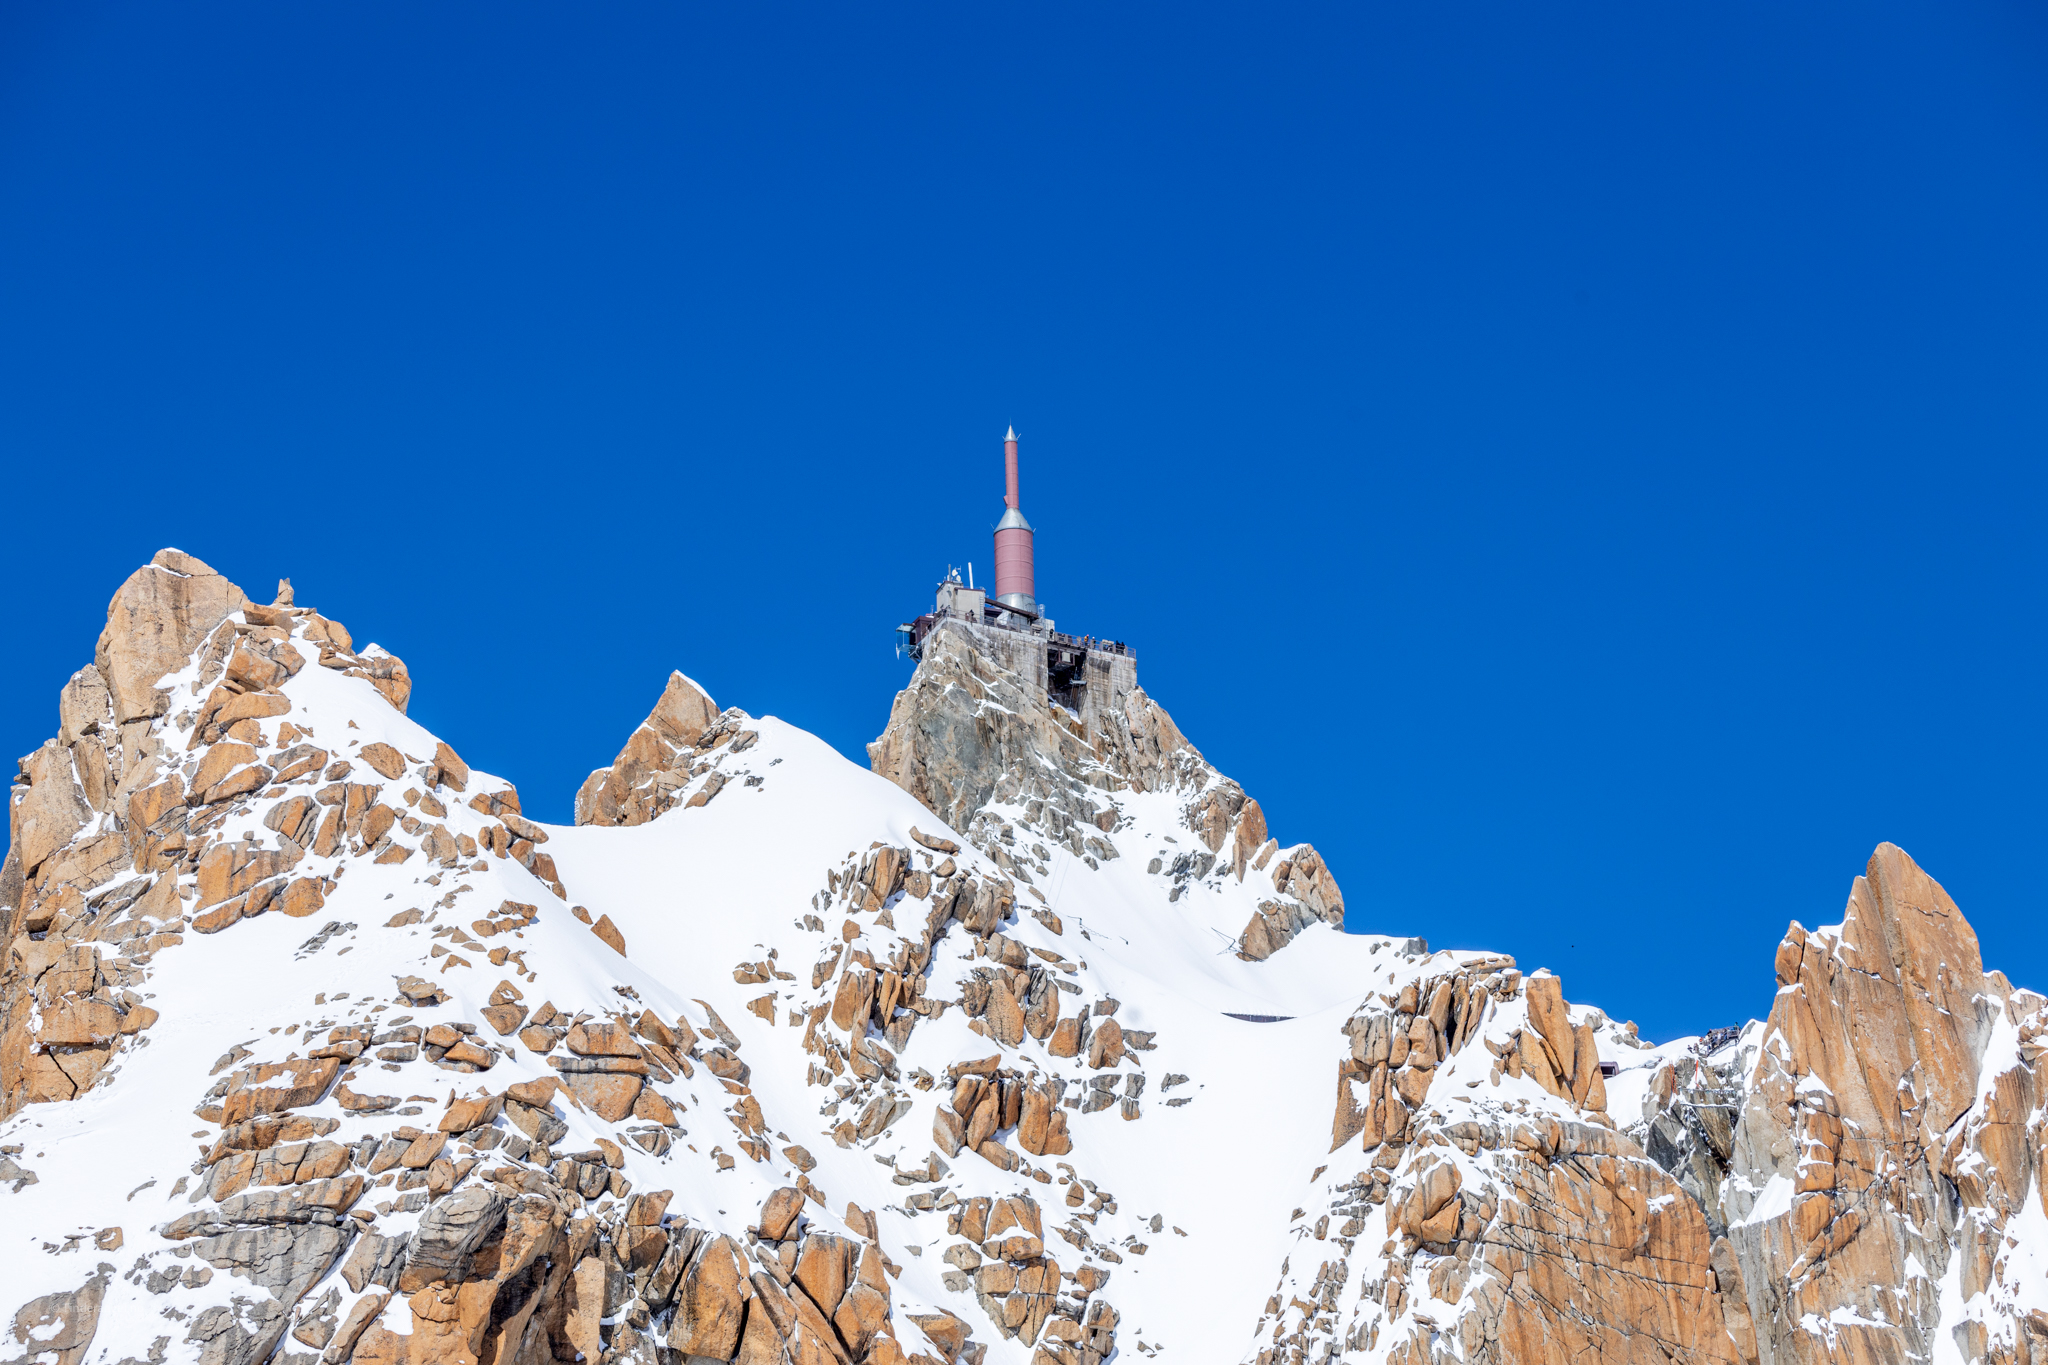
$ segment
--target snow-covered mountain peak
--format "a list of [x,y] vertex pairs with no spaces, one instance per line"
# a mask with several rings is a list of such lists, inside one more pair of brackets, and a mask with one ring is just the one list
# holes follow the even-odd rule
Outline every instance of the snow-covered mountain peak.
[[2029,1359],[2041,1336],[2038,1061],[2048,1002],[1983,971],[1961,912],[1900,850],[1879,848],[1840,927],[1787,936],[1773,1014],[1740,1034],[1655,1047],[1508,957],[1344,930],[1337,879],[1313,848],[1272,838],[1258,804],[1211,766],[1127,672],[1127,683],[1055,697],[1018,666],[1017,642],[937,630],[863,770],[793,725],[718,704],[678,671],[612,763],[584,783],[571,827],[527,819],[516,790],[407,717],[404,663],[281,592],[262,607],[192,556],[167,550],[120,587],[92,662],[62,689],[54,738],[21,762],[0,889],[9,948],[0,986],[0,1250],[13,1300],[11,1359],[61,1365],[142,1362],[759,1362],[1095,1365],[1126,1352],[1189,1361],[1778,1360],[1881,1356]]

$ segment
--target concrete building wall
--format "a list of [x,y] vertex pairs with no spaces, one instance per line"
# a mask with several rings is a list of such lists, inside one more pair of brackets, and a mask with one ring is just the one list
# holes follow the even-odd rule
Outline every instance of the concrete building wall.
[[[961,632],[978,651],[1004,669],[1017,675],[1042,696],[1050,686],[1046,638],[1039,634],[987,626],[946,610],[950,606],[963,613],[970,604],[978,615],[983,593],[960,588],[940,593],[940,617],[933,627],[933,634],[946,630]],[[1077,689],[1080,719],[1093,731],[1107,728],[1107,716],[1123,713],[1127,699],[1137,688],[1135,657],[1096,649],[1088,651],[1076,681],[1084,684]]]
[[978,622],[982,617],[986,593],[983,589],[971,588],[948,582],[940,585],[935,610],[942,615],[948,614],[964,618],[971,622]]

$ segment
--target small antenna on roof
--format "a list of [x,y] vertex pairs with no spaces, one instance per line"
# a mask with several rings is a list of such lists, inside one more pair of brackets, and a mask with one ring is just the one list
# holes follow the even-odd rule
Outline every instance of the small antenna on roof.
[[968,563],[968,585],[971,591],[973,588],[973,574],[971,560]]

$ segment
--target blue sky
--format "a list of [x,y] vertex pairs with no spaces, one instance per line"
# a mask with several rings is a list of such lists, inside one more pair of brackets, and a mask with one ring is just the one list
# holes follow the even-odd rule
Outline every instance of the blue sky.
[[1210,758],[1262,800],[1279,835],[1324,849],[1348,894],[1351,927],[1507,951],[1660,1038],[1764,1013],[1785,921],[1831,922],[1876,841],[1900,842],[1952,890],[2010,976],[2044,987],[2043,450],[2048,427],[2048,20],[2037,6],[1807,5],[898,7],[17,5],[0,10],[0,428],[10,545],[0,724],[17,755],[55,732],[57,688],[90,654],[113,588],[162,544],[199,554],[264,598],[274,580],[409,661],[417,716],[557,819],[681,666],[726,703],[794,720],[858,757],[907,674],[889,642],[949,563],[988,564],[1005,423],[1024,434],[1024,505],[1039,528],[1039,589],[1063,627],[1130,640],[1145,684]]

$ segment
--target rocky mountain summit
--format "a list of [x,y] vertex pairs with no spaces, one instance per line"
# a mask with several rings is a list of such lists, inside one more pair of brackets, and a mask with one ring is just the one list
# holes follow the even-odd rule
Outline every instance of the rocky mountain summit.
[[794,726],[718,705],[682,672],[576,799],[573,826],[528,819],[518,792],[406,717],[413,681],[400,660],[281,591],[263,606],[194,557],[166,549],[119,587],[91,660],[60,691],[54,738],[19,763],[0,889],[7,955],[0,971],[0,1361],[50,1365],[458,1364],[1092,1365],[1128,1355],[1192,1362],[2034,1362],[2048,1346],[2048,1190],[2041,1186],[2046,999],[1986,970],[1960,909],[1901,849],[1880,844],[1833,926],[1787,931],[1768,1019],[1657,1047],[1508,957],[1347,931],[1336,876],[1309,844],[1280,844],[1256,800],[1213,768],[1142,689],[1062,707],[961,631],[936,633],[862,770]]
[[1088,718],[1055,704],[978,649],[972,632],[945,630],[934,635],[908,688],[898,695],[883,735],[868,748],[872,767],[966,835],[1002,869],[1029,887],[1053,874],[1042,842],[1019,844],[1019,834],[1050,842],[1094,871],[1119,856],[1118,841],[1104,837],[1131,826],[1117,793],[1163,794],[1179,804],[1172,822],[1195,840],[1155,854],[1147,873],[1169,879],[1168,903],[1212,877],[1269,874],[1272,885],[1231,945],[1243,958],[1262,961],[1311,923],[1343,926],[1343,900],[1334,877],[1309,844],[1294,846],[1273,865],[1277,850],[1258,802],[1208,764],[1163,710],[1137,688]]

